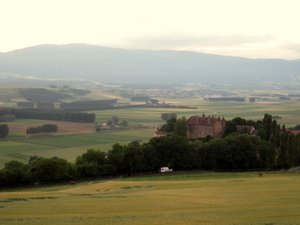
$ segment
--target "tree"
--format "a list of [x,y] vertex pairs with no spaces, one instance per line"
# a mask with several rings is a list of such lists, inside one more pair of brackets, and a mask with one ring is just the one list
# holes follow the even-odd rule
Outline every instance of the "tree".
[[30,182],[30,177],[28,171],[28,166],[23,163],[16,161],[13,160],[5,164],[4,168],[2,170],[2,174],[0,179],[1,179],[0,183],[1,183],[4,185],[20,185],[25,184]]
[[176,118],[172,118],[172,119],[167,120],[166,124],[163,125],[160,129],[161,131],[169,133],[169,132],[173,132],[174,131],[174,127],[176,122]]
[[49,159],[45,158],[39,158],[32,161],[29,169],[35,181],[48,182],[60,181],[69,179],[73,179],[76,175],[76,168],[65,160],[57,157],[53,157]]
[[263,120],[263,130],[264,130],[263,134],[263,138],[267,141],[269,141],[272,133],[272,115],[266,114],[265,113]]
[[82,177],[92,177],[99,176],[103,175],[104,166],[106,163],[106,153],[104,152],[98,151],[100,150],[89,149],[87,152],[76,158],[76,164],[78,171],[79,175]]
[[174,134],[178,136],[185,137],[186,137],[186,118],[184,117],[177,119],[174,125]]
[[118,125],[119,121],[119,118],[116,116],[112,116],[111,122],[112,120],[112,125]]
[[109,126],[113,125],[112,121],[110,120],[109,119],[106,123],[108,127]]
[[288,134],[285,128],[285,126],[283,126],[281,131],[280,134],[280,145],[278,150],[278,154],[277,165],[281,168],[288,168],[289,166],[289,158],[287,146],[288,140]]
[[227,121],[226,120],[226,124],[225,129],[224,136],[226,136],[237,131],[236,128],[237,125],[247,125],[247,121],[244,119],[240,117],[236,117],[231,120]]
[[274,120],[272,121],[271,130],[270,143],[276,148],[278,148],[280,144],[280,129],[281,131],[280,125],[278,125],[276,120]]
[[144,168],[143,158],[144,160],[143,153],[140,143],[136,141],[133,142],[129,143],[125,148],[123,166],[124,164],[123,170],[124,168],[123,173],[125,173],[130,176],[131,175],[135,173],[142,172],[143,172],[145,167]]
[[161,119],[165,121],[175,118],[176,119],[177,118],[177,114],[175,113],[162,113],[161,115]]
[[291,129],[293,130],[300,130],[300,124],[298,124],[293,128]]
[[9,134],[9,129],[7,125],[6,124],[2,124],[1,126],[0,124],[0,138],[4,138],[8,136],[7,135]]
[[8,114],[0,116],[0,122],[10,122],[15,121],[16,117],[15,119],[15,115],[11,114]]
[[112,148],[107,154],[108,164],[113,165],[115,168],[117,174],[122,174],[122,173],[124,169],[124,162],[125,146],[121,145],[117,143],[115,144],[114,144]]
[[162,113],[161,115],[161,119],[165,121],[167,121],[169,118],[169,114],[167,113]]
[[128,122],[125,120],[123,120],[118,124],[122,127],[128,127]]

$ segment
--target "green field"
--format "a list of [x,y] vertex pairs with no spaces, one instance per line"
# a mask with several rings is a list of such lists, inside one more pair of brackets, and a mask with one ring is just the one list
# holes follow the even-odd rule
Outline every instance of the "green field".
[[140,177],[128,179],[121,179],[80,183],[73,185],[68,185],[28,188],[17,189],[0,192],[0,225],[11,225],[28,224],[33,225],[48,224],[67,225],[71,224],[78,225],[98,224],[105,225],[168,225],[196,225],[200,224],[209,225],[300,225],[300,173],[271,173],[265,174],[261,177],[254,173],[203,173],[173,175],[159,175],[152,177]]
[[124,144],[133,141],[146,141],[153,136],[155,129],[140,128],[135,129],[123,130],[109,132],[85,134],[72,135],[50,136],[13,137],[1,140],[0,141],[0,169],[7,162],[11,160],[18,160],[23,162],[27,162],[30,156],[35,155],[43,157],[50,157],[57,156],[71,161],[75,160],[77,156],[83,153],[89,148],[99,149],[104,151],[109,150],[114,143],[119,143]]

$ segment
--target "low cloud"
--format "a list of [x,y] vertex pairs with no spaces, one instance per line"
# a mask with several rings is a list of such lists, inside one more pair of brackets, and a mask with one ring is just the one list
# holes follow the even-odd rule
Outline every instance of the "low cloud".
[[271,36],[246,36],[242,35],[222,36],[213,36],[215,35],[207,36],[193,36],[185,35],[187,36],[179,35],[166,35],[168,36],[146,37],[141,37],[128,40],[128,44],[134,47],[152,48],[156,49],[158,48],[173,49],[195,47],[236,47],[248,44],[269,42],[275,38]]
[[290,51],[292,51],[296,53],[299,53],[300,55],[300,44],[294,43],[288,43],[290,44],[286,44],[282,46],[284,48]]

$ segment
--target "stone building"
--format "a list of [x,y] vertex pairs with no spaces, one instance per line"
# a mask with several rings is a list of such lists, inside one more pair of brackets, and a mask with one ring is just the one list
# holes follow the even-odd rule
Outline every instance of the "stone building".
[[189,139],[193,139],[204,138],[208,136],[215,137],[222,137],[224,133],[225,129],[225,122],[224,117],[222,120],[220,117],[208,116],[203,115],[201,116],[193,116],[188,119],[186,123],[186,127],[187,137]]

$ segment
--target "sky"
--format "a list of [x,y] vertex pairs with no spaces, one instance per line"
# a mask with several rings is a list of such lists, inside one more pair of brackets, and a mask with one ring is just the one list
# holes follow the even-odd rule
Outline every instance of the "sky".
[[170,50],[184,50],[252,58],[269,58],[300,59],[300,31],[299,27],[300,17],[300,0],[0,0],[0,53],[41,44],[58,44],[79,43],[92,44],[113,47],[133,49]]

